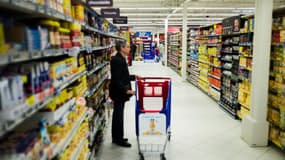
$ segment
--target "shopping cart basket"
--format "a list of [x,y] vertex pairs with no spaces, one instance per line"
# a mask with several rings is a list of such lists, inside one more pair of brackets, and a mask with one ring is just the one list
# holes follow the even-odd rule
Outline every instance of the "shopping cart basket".
[[136,80],[136,131],[140,160],[144,160],[144,153],[156,153],[160,154],[161,160],[165,160],[165,151],[168,139],[169,141],[171,134],[170,130],[171,110],[171,78],[153,77],[144,77]]

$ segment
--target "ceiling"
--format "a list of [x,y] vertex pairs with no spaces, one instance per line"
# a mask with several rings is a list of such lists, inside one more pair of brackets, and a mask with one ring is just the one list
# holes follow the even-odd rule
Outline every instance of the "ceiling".
[[[168,26],[181,26],[182,24],[183,14],[184,8],[187,8],[187,25],[196,26],[203,25],[207,25],[215,23],[220,22],[223,18],[241,14],[247,15],[250,14],[254,14],[255,0],[113,0],[113,8],[120,8],[120,16],[128,16],[128,24],[131,28],[132,31],[144,31],[163,32],[164,30],[165,19],[168,18]],[[274,0],[274,8],[285,6],[285,0]],[[99,12],[100,14],[100,8],[93,8]]]

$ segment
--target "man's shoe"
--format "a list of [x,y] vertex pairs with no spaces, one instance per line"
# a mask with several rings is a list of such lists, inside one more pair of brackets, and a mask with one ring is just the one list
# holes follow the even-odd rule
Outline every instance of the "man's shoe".
[[125,147],[131,147],[131,144],[127,142],[123,141],[115,142],[117,141],[113,142],[115,141],[112,142],[120,146]]
[[[122,140],[112,140],[112,143],[120,142]],[[128,138],[123,138],[122,141],[124,142],[128,142]]]

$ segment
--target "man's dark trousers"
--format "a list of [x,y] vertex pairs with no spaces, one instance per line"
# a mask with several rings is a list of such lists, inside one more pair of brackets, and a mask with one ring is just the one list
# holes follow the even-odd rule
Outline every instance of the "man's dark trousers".
[[112,120],[112,138],[113,142],[116,141],[122,141],[124,137],[123,138],[124,132],[124,106],[125,102],[123,101],[114,101],[113,117]]

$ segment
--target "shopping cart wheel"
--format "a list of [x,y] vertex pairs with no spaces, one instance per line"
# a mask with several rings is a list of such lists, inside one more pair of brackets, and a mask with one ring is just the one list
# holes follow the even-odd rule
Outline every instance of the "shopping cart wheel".
[[165,154],[163,153],[164,154],[160,154],[160,159],[162,160],[166,160]]

